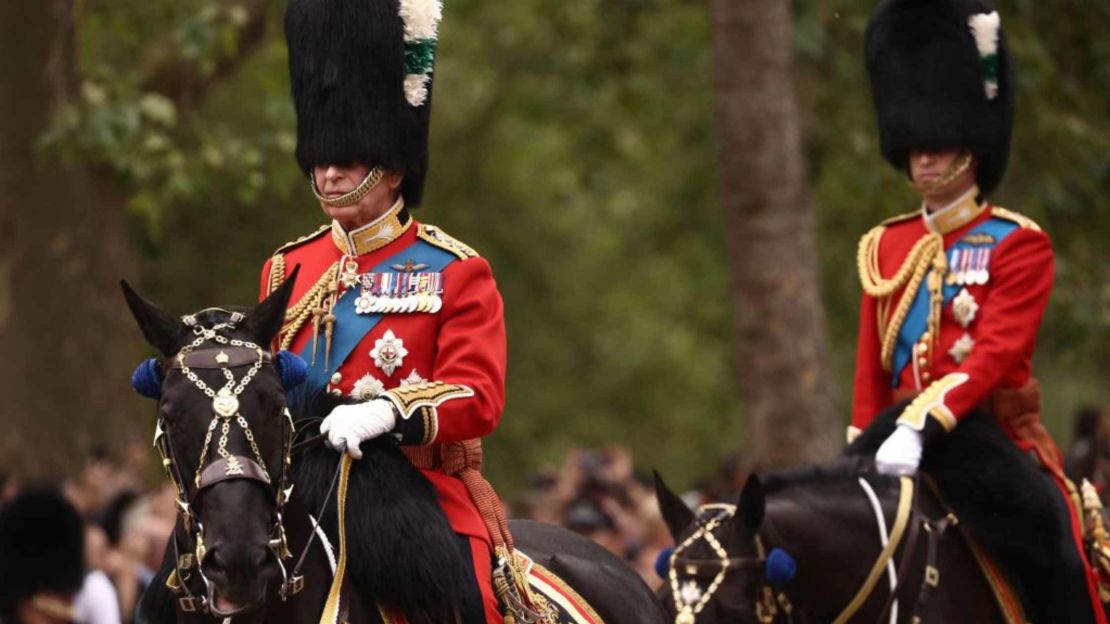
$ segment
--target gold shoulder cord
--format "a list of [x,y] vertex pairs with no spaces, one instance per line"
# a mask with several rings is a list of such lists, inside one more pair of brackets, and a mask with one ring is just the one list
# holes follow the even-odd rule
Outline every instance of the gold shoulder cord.
[[[326,271],[298,302],[286,311],[285,322],[279,334],[280,340],[280,349],[284,350],[289,349],[297,333],[312,316],[320,316],[319,311],[324,309],[325,300],[331,295],[330,287],[334,284],[339,268],[338,260]],[[271,274],[270,288],[274,288],[273,272]]]
[[283,283],[286,278],[285,273],[285,255],[279,252],[273,255],[271,259],[271,266],[268,278],[268,294],[272,294]]
[[[857,256],[858,271],[864,292],[878,301],[878,332],[882,338],[881,357],[883,368],[889,372],[892,368],[893,355],[899,332],[923,279],[929,274],[930,308],[928,338],[933,344],[937,340],[943,299],[943,278],[947,268],[943,237],[940,233],[931,232],[922,237],[909,252],[906,259],[892,278],[884,279],[881,274],[878,259],[880,241],[885,230],[885,226],[879,226],[868,232],[860,241]],[[904,287],[892,317],[890,311],[893,294]]]

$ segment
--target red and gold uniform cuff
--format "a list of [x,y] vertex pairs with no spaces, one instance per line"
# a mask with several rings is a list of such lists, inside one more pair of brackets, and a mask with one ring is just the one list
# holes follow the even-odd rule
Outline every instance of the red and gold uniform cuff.
[[426,445],[434,442],[438,431],[438,407],[447,401],[474,396],[474,391],[467,386],[436,381],[425,381],[385,391],[381,396],[393,404],[400,417],[395,428],[395,433],[399,434],[401,443],[407,445]]
[[941,426],[945,432],[952,432],[959,419],[945,403],[946,395],[951,391],[969,380],[969,375],[961,372],[948,374],[930,385],[908,405],[899,418],[897,423],[907,425],[919,432],[924,432],[927,423],[931,419]]

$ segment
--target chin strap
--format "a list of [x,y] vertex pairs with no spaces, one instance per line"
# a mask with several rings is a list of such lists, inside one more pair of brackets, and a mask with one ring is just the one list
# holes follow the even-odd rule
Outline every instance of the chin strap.
[[328,207],[339,208],[351,206],[362,200],[382,179],[384,175],[384,169],[379,166],[371,169],[361,183],[353,190],[339,197],[332,198],[322,195],[317,186],[314,175],[310,174],[310,185],[315,196],[320,203]]
[[969,150],[964,149],[942,174],[936,179],[931,182],[920,184],[914,181],[911,174],[908,181],[911,187],[920,193],[930,193],[938,191],[948,186],[957,178],[968,170],[972,163],[973,155]]

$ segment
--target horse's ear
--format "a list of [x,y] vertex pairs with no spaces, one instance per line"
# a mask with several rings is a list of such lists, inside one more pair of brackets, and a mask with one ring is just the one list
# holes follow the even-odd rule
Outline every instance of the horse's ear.
[[748,479],[741,493],[738,505],[738,510],[743,526],[751,533],[758,531],[764,519],[765,507],[765,492],[761,481],[757,475],[752,474]]
[[154,304],[140,296],[125,280],[121,280],[121,286],[125,299],[132,314],[147,341],[166,357],[171,357],[178,351],[186,332],[185,325],[178,319],[170,315]]
[[248,314],[244,322],[244,329],[254,342],[262,346],[268,346],[280,330],[284,322],[286,311],[299,270],[299,264],[284,282]]
[[673,538],[677,541],[679,536],[693,523],[695,515],[685,502],[666,485],[658,472],[653,471],[657,502],[664,520]]

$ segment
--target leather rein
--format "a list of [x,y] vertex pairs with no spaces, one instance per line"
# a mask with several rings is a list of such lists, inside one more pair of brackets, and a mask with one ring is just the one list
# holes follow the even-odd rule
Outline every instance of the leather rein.
[[[760,575],[759,597],[749,615],[762,624],[773,624],[780,615],[789,623],[794,623],[794,607],[786,589],[777,589],[767,582],[764,573],[767,562],[768,544],[785,545],[769,518],[765,518],[761,532],[754,537],[757,557],[731,557],[712,533],[735,516],[736,509],[734,505],[711,504],[699,507],[696,512],[696,530],[675,549],[669,564],[668,576],[677,612],[674,624],[696,624],[697,615],[707,606],[728,575],[739,570],[757,570]],[[958,525],[958,519],[952,512],[936,520],[927,518],[917,510],[916,497],[921,486],[915,478],[902,477],[895,523],[890,538],[874,562],[869,574],[850,602],[834,620],[834,624],[842,624],[852,619],[865,604],[892,560],[899,545],[905,543],[894,584],[876,620],[882,622],[895,603],[924,530],[927,539],[923,577],[915,601],[911,621],[920,621],[929,601],[940,582],[940,571],[937,565],[939,545],[949,528]],[[680,553],[698,540],[705,540],[719,557],[715,559],[681,558]],[[707,589],[702,589],[695,579],[712,579]],[[680,571],[687,581],[680,586],[677,578]]]

